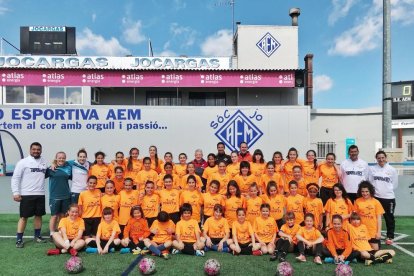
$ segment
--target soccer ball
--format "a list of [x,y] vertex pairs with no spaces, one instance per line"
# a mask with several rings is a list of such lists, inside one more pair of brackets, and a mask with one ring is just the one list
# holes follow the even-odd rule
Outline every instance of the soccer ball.
[[351,276],[353,275],[353,271],[351,267],[349,265],[345,264],[338,264],[336,267],[335,271],[335,275],[338,276]]
[[155,273],[156,268],[155,266],[155,262],[153,259],[149,258],[144,258],[139,262],[138,267],[141,273],[141,274],[145,275],[149,275]]
[[72,256],[65,264],[65,268],[68,273],[71,274],[75,274],[80,273],[83,269],[83,263],[81,258],[76,256]]
[[281,276],[292,276],[294,272],[293,268],[292,267],[287,261],[279,263],[277,267],[277,271],[276,275]]
[[205,262],[204,266],[204,270],[206,274],[210,276],[214,275],[218,275],[221,267],[219,262],[215,259],[209,259]]

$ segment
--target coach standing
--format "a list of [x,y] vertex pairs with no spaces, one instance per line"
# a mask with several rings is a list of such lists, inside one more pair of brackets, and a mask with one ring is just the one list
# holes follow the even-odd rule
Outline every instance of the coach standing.
[[28,218],[34,216],[34,241],[40,243],[47,241],[41,237],[42,216],[45,215],[45,183],[46,161],[41,157],[42,147],[40,143],[35,142],[30,145],[30,155],[17,163],[11,180],[11,187],[14,201],[20,202],[20,218],[17,227],[17,235],[16,248],[24,248],[23,238],[24,230],[25,230]]
[[351,145],[348,150],[349,159],[344,160],[340,165],[342,182],[347,193],[353,204],[356,199],[357,192],[359,184],[363,181],[368,180],[369,168],[367,163],[363,160],[358,158],[359,152],[359,148],[355,145]]

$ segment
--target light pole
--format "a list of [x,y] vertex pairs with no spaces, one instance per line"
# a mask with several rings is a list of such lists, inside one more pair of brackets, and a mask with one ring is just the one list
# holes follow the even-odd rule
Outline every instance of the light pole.
[[392,132],[391,109],[392,102],[391,99],[391,31],[390,24],[391,26],[390,4],[390,0],[383,0],[383,79],[382,83],[383,101],[383,121],[382,140],[383,148],[392,148]]

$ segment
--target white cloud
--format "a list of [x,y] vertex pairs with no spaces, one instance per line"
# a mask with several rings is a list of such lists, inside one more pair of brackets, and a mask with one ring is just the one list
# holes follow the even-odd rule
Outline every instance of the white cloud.
[[141,20],[135,21],[125,18],[122,19],[124,29],[123,33],[123,37],[126,42],[132,44],[139,44],[145,41],[146,39],[145,35],[142,32],[142,24]]
[[178,40],[182,40],[182,44],[181,42],[180,44],[182,48],[186,48],[192,46],[195,42],[197,34],[197,31],[196,31],[190,27],[186,26],[181,26],[177,23],[173,22],[170,26],[170,31],[173,35],[173,39]]
[[206,38],[200,47],[201,47],[202,54],[208,56],[231,56],[232,54],[232,30],[227,29],[223,29],[218,31],[214,34]]
[[96,13],[92,13],[92,17],[91,15],[92,19],[92,22],[95,22],[96,21],[96,17],[97,17]]
[[176,10],[180,10],[186,8],[186,4],[187,5],[185,1],[183,0],[174,0],[173,3],[174,7]]
[[5,6],[6,1],[2,0],[0,0],[0,15],[4,15],[6,13],[10,11],[10,9]]
[[[332,55],[353,56],[357,55],[361,53],[375,49],[381,45],[382,31],[382,0],[373,0],[371,5],[367,7],[366,15],[361,19],[357,19],[357,20],[353,27],[345,31],[335,38],[333,46],[327,52]],[[400,23],[404,25],[409,25],[414,23],[414,0],[391,0],[391,17],[392,21]]]
[[348,15],[349,11],[354,5],[358,0],[332,0],[332,2],[333,10],[328,19],[329,26],[335,24],[338,19],[345,17]]
[[175,57],[179,55],[175,52],[171,50],[166,49],[161,52],[153,54],[156,56],[171,57]]
[[314,92],[315,93],[326,91],[330,91],[333,86],[333,81],[329,76],[325,75],[316,75],[313,80]]
[[112,37],[107,40],[101,35],[95,34],[88,28],[84,28],[79,35],[76,42],[77,46],[78,54],[91,54],[95,55],[116,56],[123,56],[131,53],[130,51],[121,45],[117,38]]

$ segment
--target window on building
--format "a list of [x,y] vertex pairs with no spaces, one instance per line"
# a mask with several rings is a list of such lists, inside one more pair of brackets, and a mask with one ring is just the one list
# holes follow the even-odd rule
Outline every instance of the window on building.
[[71,105],[82,104],[82,88],[80,87],[49,87],[49,104],[66,104]]
[[4,103],[7,104],[45,104],[45,87],[41,86],[5,86],[5,96]]
[[146,94],[146,103],[147,105],[160,106],[181,106],[181,92],[171,91],[147,91]]
[[414,140],[407,140],[407,159],[414,160]]
[[326,154],[331,153],[335,153],[335,143],[333,142],[317,142],[317,158],[321,158],[324,159],[326,158]]
[[189,95],[189,105],[192,106],[225,106],[226,104],[226,93],[224,92],[190,92]]

